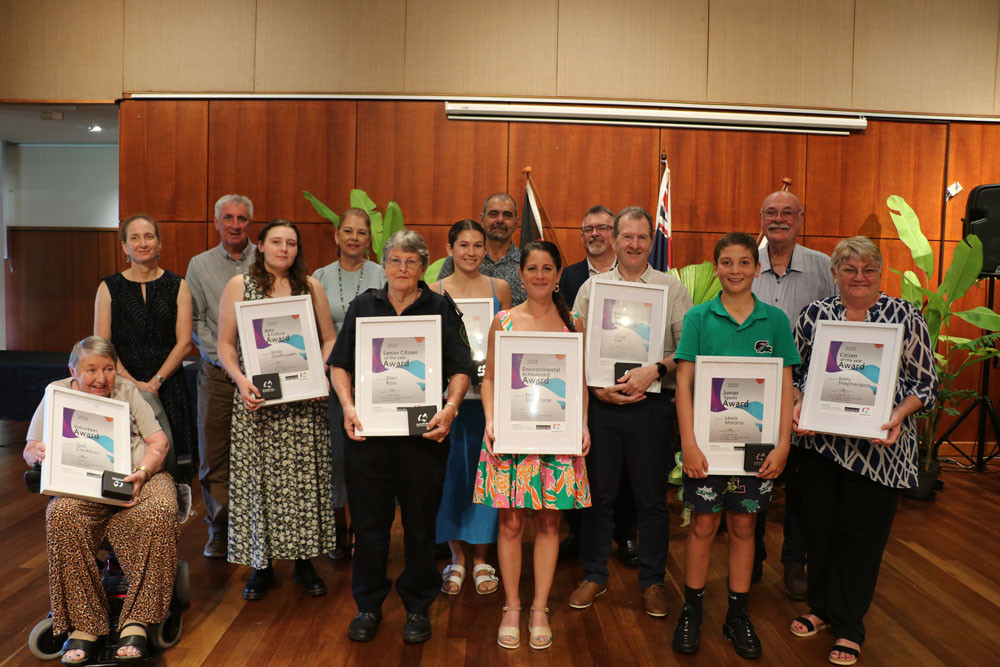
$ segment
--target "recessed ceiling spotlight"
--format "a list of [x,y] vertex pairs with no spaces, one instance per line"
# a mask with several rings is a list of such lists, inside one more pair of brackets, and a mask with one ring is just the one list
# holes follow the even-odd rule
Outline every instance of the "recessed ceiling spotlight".
[[88,131],[93,133],[102,132],[103,130],[102,126],[98,125],[94,124],[96,125],[91,125],[87,127]]

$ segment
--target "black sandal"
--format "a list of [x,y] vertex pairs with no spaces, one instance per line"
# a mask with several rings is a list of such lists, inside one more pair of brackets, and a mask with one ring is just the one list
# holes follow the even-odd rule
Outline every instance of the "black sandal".
[[[136,634],[125,636],[120,636],[116,645],[114,658],[116,662],[133,662],[142,661],[147,658],[149,651],[147,631],[147,625],[137,622],[133,622],[127,624],[121,628],[121,631],[134,626],[141,627],[144,631],[143,635]],[[135,655],[122,655],[118,654],[118,650],[129,646],[135,647],[139,653]]]
[[[65,665],[85,665],[89,662],[96,652],[99,640],[89,640],[78,638],[70,638],[65,641],[62,647],[61,663]],[[82,650],[85,656],[79,660],[65,660],[65,653],[74,650]]]

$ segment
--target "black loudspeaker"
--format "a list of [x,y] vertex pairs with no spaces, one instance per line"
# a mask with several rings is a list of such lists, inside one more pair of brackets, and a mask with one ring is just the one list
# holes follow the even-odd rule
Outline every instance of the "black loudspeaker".
[[963,220],[963,237],[974,234],[982,241],[984,257],[981,276],[1000,277],[1000,183],[975,186],[970,192],[967,204],[966,214]]

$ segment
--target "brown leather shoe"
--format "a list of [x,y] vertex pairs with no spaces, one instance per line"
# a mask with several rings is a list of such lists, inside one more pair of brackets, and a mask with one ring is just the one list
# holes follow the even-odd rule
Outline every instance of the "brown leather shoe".
[[644,590],[643,595],[647,614],[654,617],[665,617],[668,613],[668,608],[664,593],[664,588],[662,584],[656,584],[648,587]]
[[228,547],[227,531],[221,530],[210,534],[209,538],[204,548],[203,554],[205,558],[214,559],[226,559]]
[[590,607],[593,603],[595,598],[605,593],[608,589],[603,585],[586,580],[579,583],[578,587],[571,595],[569,599],[569,606],[576,609],[584,609]]
[[807,578],[802,565],[789,564],[784,567],[784,581],[788,597],[794,600],[802,601],[807,599]]

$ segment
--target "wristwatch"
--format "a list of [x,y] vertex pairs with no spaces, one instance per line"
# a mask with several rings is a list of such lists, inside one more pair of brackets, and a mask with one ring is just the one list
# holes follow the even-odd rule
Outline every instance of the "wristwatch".
[[158,374],[157,373],[154,377],[158,380],[160,385],[161,385],[165,382],[165,378]]
[[658,376],[662,379],[667,373],[667,367],[663,363],[658,361],[654,364],[657,368]]

